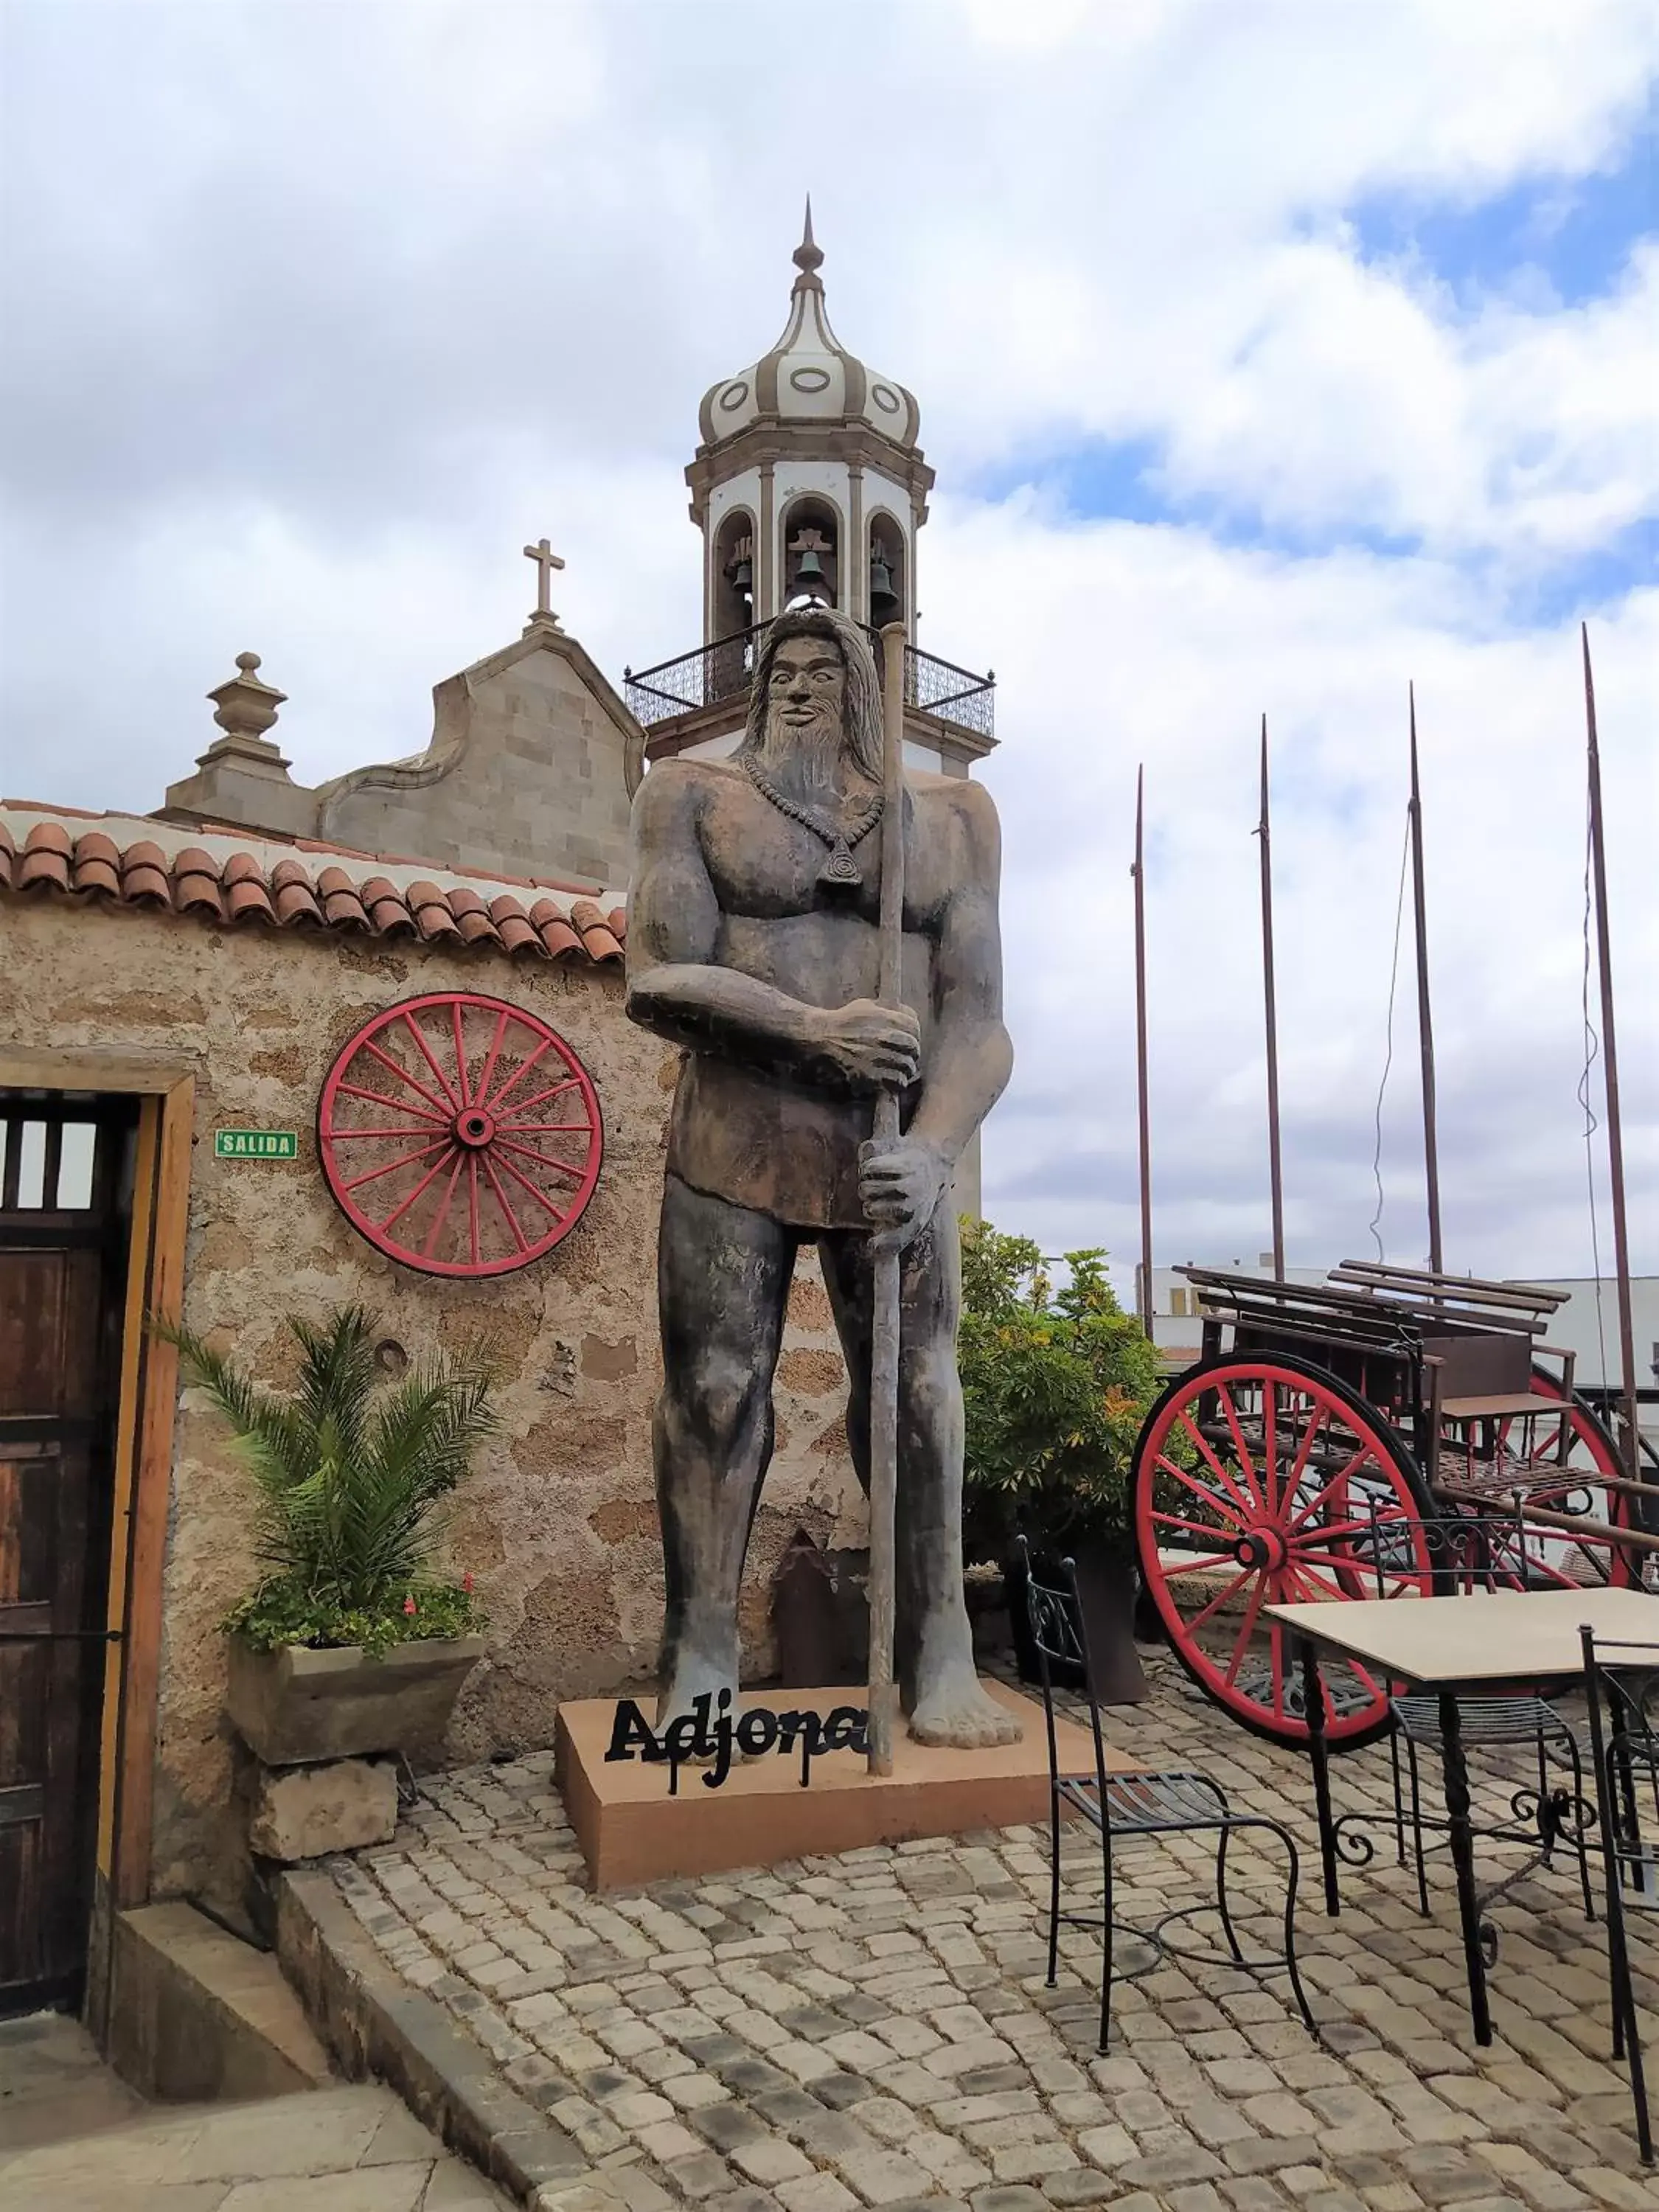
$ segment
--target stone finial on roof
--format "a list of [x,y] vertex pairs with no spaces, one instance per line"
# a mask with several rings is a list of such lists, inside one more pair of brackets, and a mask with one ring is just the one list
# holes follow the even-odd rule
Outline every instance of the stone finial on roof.
[[259,654],[245,651],[235,657],[239,674],[206,695],[215,704],[214,720],[225,733],[209,750],[220,755],[232,745],[264,757],[278,757],[278,748],[264,736],[275,724],[286,696],[258,678],[255,672],[262,665]]
[[806,197],[803,236],[792,258],[796,267],[805,276],[812,276],[822,264],[824,256],[815,242],[812,228],[810,192]]
[[249,651],[236,655],[237,674],[206,695],[215,706],[214,720],[222,732],[198,758],[194,775],[167,787],[162,814],[172,818],[257,824],[283,835],[307,835],[314,829],[314,810],[308,793],[289,778],[289,762],[267,736],[288,696],[258,677],[261,657]]

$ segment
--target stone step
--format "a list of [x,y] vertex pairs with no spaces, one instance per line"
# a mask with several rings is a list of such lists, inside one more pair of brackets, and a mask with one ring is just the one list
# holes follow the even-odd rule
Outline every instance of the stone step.
[[144,2096],[166,2100],[256,2100],[311,2089],[331,2081],[334,2069],[273,1954],[256,1950],[186,1903],[172,1901],[119,1914],[115,1923],[109,2057],[118,2073]]

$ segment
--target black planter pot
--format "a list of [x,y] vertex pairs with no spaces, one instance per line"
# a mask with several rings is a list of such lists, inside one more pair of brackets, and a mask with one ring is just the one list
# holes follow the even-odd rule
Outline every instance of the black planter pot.
[[[1137,1573],[1133,1549],[1121,1543],[1081,1543],[1073,1549],[1079,1600],[1083,1614],[1102,1705],[1139,1704],[1150,1694],[1135,1644]],[[1004,1577],[1014,1646],[1021,1680],[1032,1685],[1042,1681],[1041,1662],[1031,1632],[1026,1599],[1026,1571],[1023,1558],[1017,1553],[1004,1562]],[[1038,1581],[1046,1586],[1064,1589],[1066,1582],[1058,1556],[1037,1553],[1032,1561]],[[1050,1662],[1050,1676],[1055,1686],[1080,1691],[1085,1687],[1081,1666]]]

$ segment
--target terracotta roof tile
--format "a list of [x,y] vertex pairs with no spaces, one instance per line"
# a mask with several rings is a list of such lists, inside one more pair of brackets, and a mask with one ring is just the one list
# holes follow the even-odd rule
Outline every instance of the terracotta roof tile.
[[548,957],[562,960],[574,954],[580,959],[586,957],[583,942],[567,918],[550,900],[542,899],[531,911],[531,917]]
[[77,892],[119,896],[119,850],[112,839],[101,832],[86,832],[76,840],[71,888]]
[[129,846],[123,854],[121,869],[121,896],[124,902],[133,904],[172,906],[172,895],[166,857],[159,846],[146,841]]
[[510,894],[501,894],[489,903],[489,912],[504,947],[512,954],[529,950],[540,956],[544,949],[520,902]]
[[[416,935],[422,939],[556,961],[614,963],[623,958],[627,915],[620,905],[605,913],[592,897],[577,896],[568,908],[544,895],[529,907],[500,884],[507,880],[539,891],[575,888],[517,878],[442,888],[429,879],[416,879],[401,889],[385,872],[362,872],[341,863],[379,859],[382,867],[410,866],[389,855],[349,853],[307,840],[293,840],[289,853],[269,866],[252,851],[234,850],[221,860],[202,845],[183,845],[171,854],[149,837],[124,845],[101,828],[75,830],[64,823],[121,819],[65,807],[16,830],[0,818],[0,891],[79,894],[88,906],[102,899],[158,908],[203,921]],[[332,856],[313,874],[298,854]],[[33,804],[7,801],[15,815],[38,811]],[[241,834],[228,825],[205,833],[227,837]]]
[[316,879],[325,921],[330,927],[368,930],[368,917],[357,892],[343,869],[335,866],[323,869]]
[[418,934],[418,927],[401,892],[383,875],[368,878],[361,886],[359,894],[373,929],[380,935],[403,933]]
[[619,961],[623,957],[623,945],[612,932],[598,904],[590,899],[579,899],[573,902],[570,912],[571,921],[580,935],[585,949],[594,962]]
[[270,883],[277,922],[283,927],[301,926],[321,927],[325,919],[304,868],[295,860],[283,860],[271,872]]
[[17,877],[18,887],[22,890],[39,888],[62,890],[69,889],[73,843],[67,832],[57,823],[41,823],[31,830],[25,843]]

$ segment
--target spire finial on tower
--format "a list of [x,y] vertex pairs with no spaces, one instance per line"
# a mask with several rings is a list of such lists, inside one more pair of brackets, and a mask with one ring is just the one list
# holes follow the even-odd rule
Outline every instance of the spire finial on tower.
[[811,276],[821,265],[824,257],[815,243],[812,228],[810,192],[806,197],[803,236],[792,258],[796,266],[805,276]]

